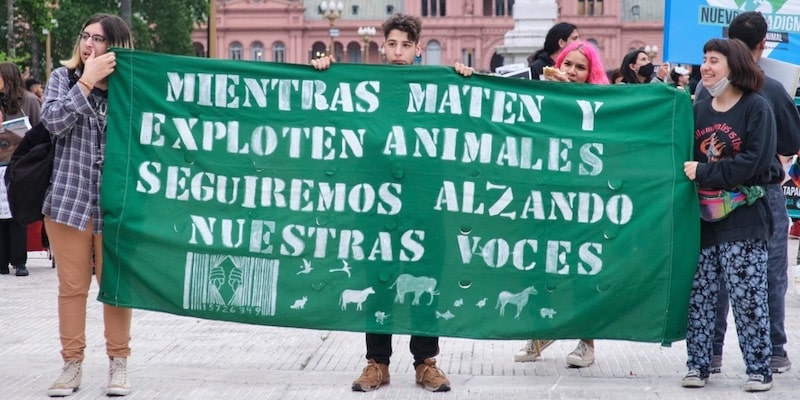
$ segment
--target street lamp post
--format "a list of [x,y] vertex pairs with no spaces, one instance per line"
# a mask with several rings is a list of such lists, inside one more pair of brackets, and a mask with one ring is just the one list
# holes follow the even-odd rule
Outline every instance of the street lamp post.
[[45,50],[46,54],[45,67],[45,82],[49,79],[52,69],[52,64],[51,41],[52,30],[58,27],[58,20],[52,17],[52,11],[60,9],[59,0],[50,0],[45,3],[48,15],[51,17],[49,26],[42,29],[42,34],[46,36]]
[[654,45],[647,45],[643,48],[645,52],[651,60],[654,60],[657,55],[659,50],[658,46]]
[[46,36],[45,51],[45,81],[48,80],[51,73],[51,34],[49,28],[42,28],[42,34]]
[[340,1],[335,4],[333,0],[329,3],[323,0],[320,5],[320,9],[323,13],[323,17],[329,20],[330,26],[329,30],[330,44],[328,51],[329,54],[334,54],[335,37],[339,37],[339,30],[335,28],[335,21],[340,18],[341,18],[344,7],[343,3]]
[[376,27],[358,27],[358,34],[361,38],[364,43],[363,53],[364,57],[363,58],[362,63],[369,63],[369,48],[371,40],[375,36],[376,32]]
[[[51,43],[51,30],[48,28],[44,28],[41,33],[46,36],[46,45],[45,54],[46,58],[45,63],[45,81],[49,80],[51,74],[52,68]],[[58,28],[58,22],[54,17],[50,22],[50,26],[53,28]]]

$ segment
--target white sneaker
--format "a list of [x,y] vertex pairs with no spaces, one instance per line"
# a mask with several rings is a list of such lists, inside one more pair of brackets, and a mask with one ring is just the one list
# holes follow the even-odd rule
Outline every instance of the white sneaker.
[[531,339],[526,342],[525,346],[516,353],[514,357],[514,362],[529,362],[534,361],[541,356],[543,350],[554,342],[553,340],[539,340]]
[[106,393],[107,396],[126,396],[132,391],[128,381],[127,366],[127,358],[115,357],[110,359],[109,376],[109,380]]
[[53,397],[62,397],[71,395],[78,390],[82,377],[82,365],[80,361],[66,361],[63,366],[61,374],[53,384],[47,391],[48,396]]
[[582,368],[587,367],[594,363],[595,359],[593,347],[588,345],[587,343],[582,340],[580,340],[576,348],[566,358],[566,362],[569,366]]

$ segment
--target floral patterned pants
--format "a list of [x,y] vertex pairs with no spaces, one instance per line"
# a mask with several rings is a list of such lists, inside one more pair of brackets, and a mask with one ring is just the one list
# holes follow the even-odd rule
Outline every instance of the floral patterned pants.
[[[766,240],[744,240],[724,243],[701,249],[696,273],[692,285],[686,338],[687,352],[687,366],[689,370],[698,370],[708,375],[711,354],[717,302],[720,282],[724,281],[728,290],[736,326],[741,351],[743,356],[747,374],[771,375],[770,365],[771,349],[767,295],[766,263],[768,254]],[[719,279],[720,273],[724,279]]]

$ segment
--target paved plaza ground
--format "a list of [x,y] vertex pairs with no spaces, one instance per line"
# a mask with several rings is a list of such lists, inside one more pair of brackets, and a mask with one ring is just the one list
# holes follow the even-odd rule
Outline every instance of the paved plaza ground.
[[[411,357],[408,351],[408,336],[396,335],[393,342],[395,351],[390,368],[391,384],[371,393],[351,393],[350,384],[364,368],[364,335],[359,333],[259,326],[197,319],[135,309],[132,333],[133,354],[129,360],[129,373],[134,392],[125,399],[258,399],[313,399],[326,400],[349,399],[635,399],[800,399],[800,297],[791,285],[787,296],[786,327],[789,338],[787,349],[796,366],[789,372],[775,376],[774,388],[767,393],[751,394],[741,391],[746,377],[732,322],[727,336],[723,372],[712,376],[704,389],[683,389],[679,383],[685,372],[685,345],[683,340],[665,348],[658,344],[600,340],[596,342],[597,362],[587,369],[567,369],[564,358],[576,344],[575,340],[560,340],[545,351],[543,358],[533,363],[515,363],[512,356],[524,343],[518,340],[507,341],[442,338],[439,365],[451,380],[453,390],[447,393],[430,393],[415,384]],[[56,301],[57,282],[55,272],[44,252],[30,252],[29,277],[0,276],[0,400],[45,399],[47,388],[59,374],[62,363],[59,353]],[[90,297],[87,326],[87,348],[82,387],[70,399],[104,399],[108,365],[102,333],[101,303],[96,301],[97,289],[95,284]],[[798,243],[790,241],[790,260],[795,261]]]

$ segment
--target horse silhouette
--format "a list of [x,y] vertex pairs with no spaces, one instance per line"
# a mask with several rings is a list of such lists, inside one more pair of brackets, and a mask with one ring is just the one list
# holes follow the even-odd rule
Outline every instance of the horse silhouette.
[[518,293],[513,293],[506,291],[499,292],[496,308],[500,308],[500,316],[504,316],[504,312],[505,306],[509,303],[516,305],[517,309],[515,319],[519,319],[522,310],[527,304],[529,296],[539,294],[533,286],[530,286]]

